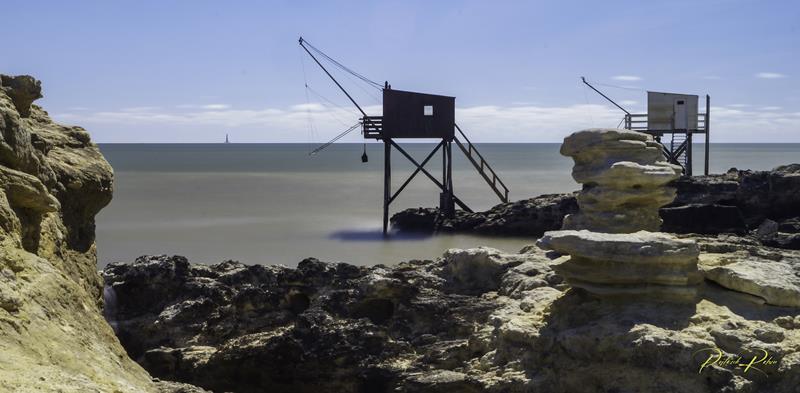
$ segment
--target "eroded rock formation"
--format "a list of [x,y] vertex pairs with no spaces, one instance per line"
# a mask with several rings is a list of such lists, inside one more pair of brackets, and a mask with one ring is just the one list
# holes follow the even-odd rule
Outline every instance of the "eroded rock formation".
[[656,232],[660,230],[661,222],[658,212],[660,207],[669,203],[675,198],[675,190],[665,185],[680,176],[680,167],[667,163],[662,154],[660,145],[649,135],[633,131],[617,129],[593,129],[577,132],[567,137],[561,147],[561,154],[572,158],[574,162],[572,176],[576,182],[583,184],[583,188],[577,197],[580,212],[565,217],[562,229],[581,229],[609,233],[629,233],[641,230]]
[[649,297],[660,300],[693,301],[696,294],[697,285],[702,278],[697,269],[699,250],[695,242],[687,239],[678,239],[668,234],[643,231],[627,234],[613,234],[585,231],[564,230],[546,233],[537,244],[541,247],[570,255],[556,260],[553,269],[566,279],[572,287],[581,288],[595,294],[626,299],[632,297]]
[[145,371],[128,357],[101,314],[103,283],[96,269],[96,253],[94,241],[94,215],[112,199],[112,170],[83,128],[54,124],[43,109],[31,103],[42,95],[40,83],[30,76],[13,77],[2,75],[0,79],[0,392],[145,392],[158,390]]
[[564,217],[563,230],[547,232],[537,243],[540,247],[568,255],[553,265],[554,270],[565,278],[570,285],[600,296],[621,298],[635,296],[661,300],[693,302],[700,277],[697,271],[698,249],[694,241],[678,239],[671,235],[657,232],[661,225],[658,209],[675,198],[675,190],[665,185],[679,177],[680,167],[669,164],[664,159],[659,146],[649,135],[628,130],[608,129],[591,129],[577,132],[565,138],[560,152],[574,159],[573,178],[584,186],[577,198],[580,212]]

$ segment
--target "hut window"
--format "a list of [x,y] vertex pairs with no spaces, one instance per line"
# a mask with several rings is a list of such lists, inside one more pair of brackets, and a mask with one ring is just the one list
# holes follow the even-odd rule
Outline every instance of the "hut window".
[[431,105],[425,105],[424,108],[424,116],[433,116],[433,106]]

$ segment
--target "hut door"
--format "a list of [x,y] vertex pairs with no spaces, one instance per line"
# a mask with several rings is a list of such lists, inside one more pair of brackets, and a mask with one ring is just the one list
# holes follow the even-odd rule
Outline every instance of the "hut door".
[[674,120],[673,129],[688,129],[688,115],[686,107],[686,99],[674,99]]

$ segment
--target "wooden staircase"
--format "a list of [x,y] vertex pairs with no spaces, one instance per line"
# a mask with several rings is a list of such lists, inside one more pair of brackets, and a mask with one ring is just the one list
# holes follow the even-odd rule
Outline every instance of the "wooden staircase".
[[471,142],[456,123],[455,127],[466,144],[461,142],[457,136],[453,138],[457,145],[487,183],[503,203],[508,203],[508,198],[509,190],[488,163]]

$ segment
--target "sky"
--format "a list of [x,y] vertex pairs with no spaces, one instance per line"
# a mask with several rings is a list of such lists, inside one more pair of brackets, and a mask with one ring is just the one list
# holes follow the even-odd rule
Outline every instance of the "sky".
[[[560,142],[567,134],[588,127],[617,127],[623,113],[581,84],[581,75],[632,112],[645,112],[647,90],[712,96],[712,142],[800,142],[800,2],[792,1],[386,1],[68,1],[4,0],[2,8],[0,74],[30,74],[43,81],[44,98],[38,101],[58,122],[85,127],[99,143],[166,143],[221,142],[228,133],[233,142],[325,142],[358,121],[357,112],[298,45],[299,35],[340,62],[377,82],[389,81],[395,89],[456,96],[456,121],[476,142]],[[380,92],[330,68],[371,116],[380,114]],[[360,133],[352,132],[342,142],[361,142]]]

